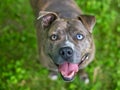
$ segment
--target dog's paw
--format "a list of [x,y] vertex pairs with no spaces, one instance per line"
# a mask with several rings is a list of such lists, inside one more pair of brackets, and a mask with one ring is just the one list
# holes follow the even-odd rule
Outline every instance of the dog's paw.
[[84,82],[85,84],[89,84],[90,81],[87,73],[83,70],[81,70],[79,74],[79,76],[80,80]]
[[89,84],[90,81],[87,75],[81,75],[80,77],[80,81],[81,79],[85,84]]
[[49,76],[48,76],[50,79],[54,81],[55,80],[57,80],[58,76],[59,75],[55,72],[50,72]]

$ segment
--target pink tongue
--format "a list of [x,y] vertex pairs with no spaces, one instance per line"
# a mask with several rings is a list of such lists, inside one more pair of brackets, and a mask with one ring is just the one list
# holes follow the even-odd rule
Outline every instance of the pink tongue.
[[66,62],[60,65],[59,66],[59,70],[64,77],[72,78],[77,71],[78,73],[78,64],[74,64]]

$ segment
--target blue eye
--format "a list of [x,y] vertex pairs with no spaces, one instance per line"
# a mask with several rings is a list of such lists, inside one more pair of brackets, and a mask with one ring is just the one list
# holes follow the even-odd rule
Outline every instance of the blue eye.
[[76,37],[78,40],[81,40],[85,37],[81,34],[77,34]]

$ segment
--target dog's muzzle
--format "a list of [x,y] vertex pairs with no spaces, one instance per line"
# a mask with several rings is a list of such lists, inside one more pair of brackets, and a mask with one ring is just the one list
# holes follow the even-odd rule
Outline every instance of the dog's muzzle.
[[72,81],[74,77],[74,76],[76,73],[77,71],[78,73],[78,64],[74,64],[70,62],[73,57],[73,55],[74,53],[72,48],[70,47],[62,47],[61,49],[60,47],[59,54],[62,58],[63,60],[64,58],[64,62],[63,63],[59,65],[59,72],[61,73],[62,77],[65,81]]

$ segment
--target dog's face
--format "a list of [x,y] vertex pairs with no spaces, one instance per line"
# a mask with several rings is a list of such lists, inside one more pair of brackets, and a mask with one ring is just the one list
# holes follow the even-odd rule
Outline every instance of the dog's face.
[[44,51],[44,55],[52,60],[53,64],[57,66],[58,70],[61,74],[64,80],[68,81],[72,80],[79,69],[83,68],[91,62],[94,56],[94,50],[95,52],[94,44],[92,36],[92,29],[95,23],[95,18],[92,16],[90,16],[82,15],[75,19],[60,19],[57,15],[57,14],[49,12],[42,12],[39,18],[38,16],[38,19],[40,19],[42,31],[41,30],[42,35],[41,33],[42,42],[41,40],[42,46],[39,46],[44,50],[40,53],[43,53]]

